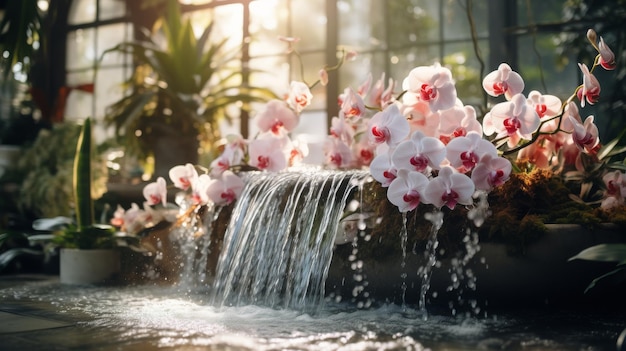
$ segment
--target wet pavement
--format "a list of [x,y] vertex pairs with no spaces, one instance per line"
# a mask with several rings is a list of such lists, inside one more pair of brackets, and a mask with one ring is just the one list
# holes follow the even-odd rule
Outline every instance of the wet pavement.
[[[74,350],[98,350],[102,351],[115,350],[204,350],[208,348],[198,348],[191,346],[180,345],[172,348],[159,347],[157,337],[149,337],[142,339],[126,340],[120,336],[119,331],[109,330],[105,328],[95,329],[89,325],[95,318],[78,311],[59,310],[58,306],[50,303],[46,298],[41,300],[36,296],[3,299],[0,302],[0,350],[13,351]],[[0,276],[0,291],[22,286],[41,284],[58,284],[58,276],[38,275],[17,275],[13,276]]]

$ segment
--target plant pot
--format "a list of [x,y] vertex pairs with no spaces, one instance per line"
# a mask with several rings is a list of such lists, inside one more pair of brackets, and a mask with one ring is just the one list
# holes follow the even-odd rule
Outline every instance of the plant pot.
[[73,284],[77,285],[86,284],[100,284],[115,281],[121,270],[120,251],[111,249],[96,249],[90,250],[72,249],[62,248],[60,255],[60,282],[63,284]]

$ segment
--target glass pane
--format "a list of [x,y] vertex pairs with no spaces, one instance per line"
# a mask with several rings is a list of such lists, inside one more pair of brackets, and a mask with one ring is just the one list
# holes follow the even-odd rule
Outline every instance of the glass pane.
[[104,20],[123,17],[126,13],[125,4],[117,0],[99,0],[99,19]]
[[385,12],[380,12],[373,15],[379,16],[379,13],[385,13],[389,33],[387,37],[388,47],[393,48],[410,46],[422,42],[436,40],[440,38],[438,26],[440,14],[439,2],[430,0],[397,0],[395,1],[377,0],[382,1]]
[[581,83],[578,79],[580,73],[576,63],[573,60],[566,63],[554,64],[558,62],[563,62],[559,58],[552,35],[537,35],[536,40],[535,47],[533,47],[533,39],[530,37],[523,37],[518,39],[519,53],[528,53],[519,55],[520,72],[525,82],[525,92],[527,93],[533,90],[538,90],[545,94],[550,94],[558,96],[564,99],[573,93],[577,85]]
[[254,71],[258,71],[260,73],[253,73],[250,78],[251,85],[270,89],[280,96],[282,94],[288,92],[290,82],[289,69],[290,68],[285,56],[280,56],[278,57],[253,58],[249,63],[250,68]]
[[[66,103],[66,107],[64,115],[65,120],[80,120],[93,115],[93,94],[88,92],[82,91],[78,89],[75,89],[70,92]],[[94,81],[94,70],[87,70],[82,72],[70,73],[67,76],[67,86],[74,87],[84,84],[88,84]]]
[[250,5],[250,18],[249,29],[251,37],[250,48],[250,56],[256,56],[274,54],[282,54],[287,50],[287,45],[285,42],[278,40],[278,36],[288,36],[287,24],[289,19],[289,13],[287,5],[287,0],[259,0],[253,1]]
[[[443,24],[444,40],[456,39],[471,39],[471,31],[467,15],[466,2],[461,2],[452,1],[446,3],[442,20]],[[488,9],[486,0],[478,0],[472,2],[471,14],[475,25],[476,32],[479,37],[484,37],[488,35]]]
[[239,48],[242,44],[243,32],[242,4],[234,4],[220,6],[214,9],[210,9],[192,12],[190,16],[196,37],[199,37],[210,24],[213,21],[214,22],[210,38],[211,42],[217,42],[226,38],[230,39],[228,43],[225,47],[226,50],[231,50]]
[[389,77],[389,71],[388,73],[384,52],[378,52],[376,53],[359,53],[354,60],[343,65],[339,71],[339,88],[340,94],[346,88],[351,87],[352,89],[356,89],[364,82],[368,79],[368,75],[371,73],[373,81],[379,80],[384,71],[387,77]]
[[95,22],[96,20],[96,0],[73,0],[68,16],[68,24],[72,25],[77,24]]
[[[459,43],[446,45],[442,64],[451,70],[455,84],[458,98],[466,105],[479,105],[483,104],[483,97],[482,80],[479,61],[474,53],[473,44],[470,42]],[[486,39],[478,43],[485,58],[488,54],[488,43]],[[490,72],[483,72],[484,75]]]
[[291,25],[293,29],[293,34],[288,35],[299,38],[298,49],[302,52],[315,49],[322,50],[326,47],[326,27],[327,19],[325,11],[325,1],[297,0],[292,0],[291,5],[292,20]]
[[398,88],[400,88],[403,80],[409,73],[414,68],[418,66],[431,65],[439,61],[438,46],[431,45],[429,46],[423,46],[400,50],[395,50],[390,52],[390,56],[388,59],[391,64],[390,69],[388,73],[395,79],[398,81]]
[[67,38],[67,56],[66,67],[68,70],[72,70],[93,67],[97,56],[95,49],[95,29],[80,29],[78,30],[69,32]]
[[126,63],[130,64],[131,60],[131,55],[123,55],[117,52],[111,52],[102,57],[104,51],[113,47],[123,41],[128,41],[132,40],[131,26],[129,24],[119,23],[120,24],[115,24],[97,27],[97,58],[103,60],[99,63],[102,65],[113,65],[111,64],[120,65]]
[[102,68],[98,70],[95,84],[95,117],[98,119],[102,119],[108,106],[116,102],[123,97],[124,91],[122,87],[122,82],[128,77],[126,77],[124,68]]
[[385,45],[385,34],[384,19],[381,2],[374,0],[338,0],[337,7],[339,19],[339,43],[353,47],[358,51],[362,51],[377,48],[383,48]]
[[560,0],[544,0],[540,1],[518,1],[517,16],[519,25],[524,26],[540,23],[548,23],[559,22],[562,20],[563,14],[564,2]]

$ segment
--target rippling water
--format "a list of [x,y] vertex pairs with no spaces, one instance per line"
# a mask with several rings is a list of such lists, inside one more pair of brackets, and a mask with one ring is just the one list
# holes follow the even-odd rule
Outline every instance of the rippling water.
[[316,313],[304,313],[287,309],[274,309],[250,305],[246,306],[218,308],[207,304],[208,296],[205,292],[184,292],[175,287],[140,286],[134,287],[70,287],[50,282],[0,290],[0,299],[6,303],[31,301],[47,305],[70,319],[75,318],[86,333],[107,334],[119,341],[155,340],[159,347],[195,346],[211,350],[486,350],[614,350],[618,335],[625,326],[624,319],[618,316],[580,315],[569,313],[549,313],[545,311],[526,311],[522,314],[505,313],[468,318],[453,317],[431,313],[425,321],[417,310],[395,305],[383,305],[366,310],[358,310],[349,305],[328,303]]

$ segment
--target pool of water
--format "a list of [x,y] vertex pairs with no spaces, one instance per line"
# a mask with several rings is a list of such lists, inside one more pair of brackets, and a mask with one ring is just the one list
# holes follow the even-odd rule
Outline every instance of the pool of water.
[[307,313],[286,309],[273,309],[254,305],[217,307],[211,305],[206,291],[185,291],[176,286],[78,287],[61,285],[53,280],[0,289],[0,300],[4,305],[35,303],[46,308],[65,320],[76,321],[82,335],[115,339],[117,345],[128,345],[149,339],[153,348],[196,350],[424,350],[615,350],[618,336],[626,326],[624,314],[590,310],[579,312],[545,309],[489,312],[488,308],[479,316],[468,316],[461,313],[450,317],[448,310],[431,307],[427,317],[412,307],[382,304],[366,309],[357,309],[352,305],[329,301],[317,311]]

